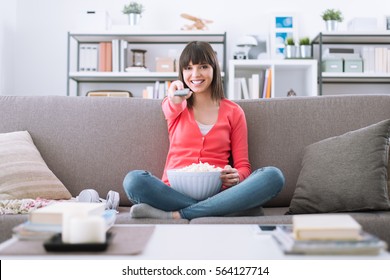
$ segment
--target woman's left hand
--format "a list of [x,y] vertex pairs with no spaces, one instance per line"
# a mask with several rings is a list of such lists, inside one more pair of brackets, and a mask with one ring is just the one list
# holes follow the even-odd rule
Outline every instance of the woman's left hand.
[[226,165],[222,171],[221,170],[221,175],[220,177],[223,185],[227,187],[230,187],[236,185],[240,182],[239,174],[237,169],[233,168],[229,165]]

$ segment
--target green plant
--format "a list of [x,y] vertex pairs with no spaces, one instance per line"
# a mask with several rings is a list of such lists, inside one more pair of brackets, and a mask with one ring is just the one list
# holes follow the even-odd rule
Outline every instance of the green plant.
[[131,2],[127,5],[125,5],[122,11],[125,14],[132,14],[130,13],[141,14],[144,10],[144,9],[143,5],[137,2]]
[[291,45],[291,46],[295,45],[295,43],[294,38],[290,37],[286,39],[286,45]]
[[328,20],[334,20],[339,22],[343,21],[343,19],[342,12],[340,10],[332,9],[328,9],[324,11],[321,16],[323,20],[327,21]]
[[302,37],[304,38],[300,38],[299,43],[299,45],[310,45],[310,41],[309,37]]

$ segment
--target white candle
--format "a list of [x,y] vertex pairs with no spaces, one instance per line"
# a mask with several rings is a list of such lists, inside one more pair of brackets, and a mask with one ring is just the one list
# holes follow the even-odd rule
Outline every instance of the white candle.
[[104,218],[96,215],[91,215],[93,216],[81,217],[75,216],[70,219],[70,226],[69,243],[75,244],[80,243],[104,243],[106,240],[106,231]]
[[72,210],[74,211],[64,211],[62,218],[62,242],[65,243],[70,243],[70,237],[71,227],[70,222],[72,218],[77,217],[86,217],[87,215],[86,213],[75,211],[77,210]]

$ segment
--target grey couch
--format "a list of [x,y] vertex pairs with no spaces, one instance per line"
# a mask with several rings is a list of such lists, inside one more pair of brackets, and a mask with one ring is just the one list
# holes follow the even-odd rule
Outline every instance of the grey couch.
[[[120,192],[120,212],[117,218],[117,223],[209,223],[262,224],[291,223],[292,215],[285,215],[290,204],[301,168],[301,163],[304,147],[317,141],[363,127],[390,118],[390,95],[344,95],[342,96],[298,97],[279,98],[264,100],[243,100],[237,101],[246,113],[249,133],[249,155],[253,169],[271,165],[279,167],[285,175],[286,183],[284,190],[264,207],[264,216],[257,216],[252,213],[243,213],[239,216],[198,218],[191,220],[177,220],[130,219],[128,212],[130,204],[122,188],[122,180],[129,170],[138,169],[148,170],[159,177],[162,173],[168,148],[167,128],[161,109],[161,100],[148,100],[135,98],[73,97],[48,96],[42,97],[30,97],[0,96],[0,133],[22,130],[29,131],[37,147],[48,166],[64,184],[73,196],[77,196],[84,188],[95,188],[103,199],[110,189]],[[350,213],[362,224],[364,229],[390,242],[390,210]],[[0,220],[0,242],[10,237],[12,227],[26,220],[27,215],[1,215]]]

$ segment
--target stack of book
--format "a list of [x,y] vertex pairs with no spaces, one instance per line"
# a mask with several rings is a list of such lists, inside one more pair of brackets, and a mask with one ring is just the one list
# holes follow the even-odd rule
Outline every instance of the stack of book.
[[228,97],[235,100],[246,99],[271,98],[272,68],[266,68],[268,69],[262,70],[258,73],[253,74],[249,77],[241,77],[235,78],[234,83],[234,96]]
[[34,239],[45,240],[62,231],[62,226],[63,212],[70,211],[84,212],[88,215],[102,215],[106,223],[107,230],[115,223],[116,217],[116,210],[105,210],[105,203],[94,203],[72,202],[57,202],[59,203],[54,203],[42,208],[37,209],[29,213],[27,221],[13,228],[13,235],[19,239],[24,240],[29,240]]
[[276,226],[273,235],[281,247],[285,254],[328,255],[377,255],[383,250],[387,249],[387,244],[375,236],[362,230],[361,225],[354,220],[350,215],[339,214],[331,215],[298,215],[293,217],[293,224]]

